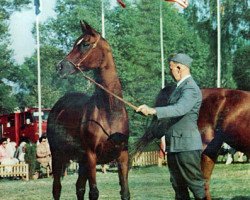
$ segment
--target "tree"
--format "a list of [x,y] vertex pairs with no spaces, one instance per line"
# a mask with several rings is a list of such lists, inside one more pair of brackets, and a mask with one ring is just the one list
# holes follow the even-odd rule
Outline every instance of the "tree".
[[250,91],[250,83],[249,85],[250,77],[250,67],[249,69],[250,63],[250,56],[249,58],[250,52],[250,47],[249,45],[238,49],[235,53],[235,55],[233,60],[234,68],[233,72],[233,76],[237,84],[238,88],[238,89]]
[[[249,36],[249,30],[250,30],[248,1],[246,0],[239,1],[231,0],[221,0],[221,6],[220,10],[221,12],[221,51],[222,59],[221,63],[222,69],[222,87],[226,87],[235,88],[236,86],[234,81],[232,78],[233,66],[232,62],[233,62],[232,58],[236,50],[242,46],[246,44]],[[190,5],[185,14],[191,26],[195,27],[201,38],[209,44],[210,48],[209,62],[211,63],[209,67],[213,70],[209,73],[213,73],[214,79],[213,77],[214,86],[215,86],[217,67],[217,6],[216,1],[209,1],[207,0],[197,1],[191,0]]]
[[16,9],[20,9],[22,5],[28,4],[27,0],[22,1],[16,0],[14,1],[0,1],[0,114],[1,114],[13,111],[16,106],[17,106],[17,102],[14,95],[15,91],[13,91],[12,86],[14,83],[12,82],[18,69],[13,60],[12,57],[13,52],[11,50],[9,46],[10,42],[8,30],[8,24],[11,13],[13,13]]
[[[63,57],[63,53],[59,50],[54,47],[45,45],[41,47],[40,51],[42,56],[40,61],[41,63],[41,86],[42,106],[46,108],[51,108],[57,99],[62,96],[61,91],[60,82],[60,78],[56,74],[55,67],[59,60]],[[20,70],[19,79],[18,83],[22,89],[17,95],[19,102],[20,107],[38,107],[38,102],[37,96],[38,92],[37,83],[37,58],[35,53],[32,57],[26,58],[24,63],[20,66]]]

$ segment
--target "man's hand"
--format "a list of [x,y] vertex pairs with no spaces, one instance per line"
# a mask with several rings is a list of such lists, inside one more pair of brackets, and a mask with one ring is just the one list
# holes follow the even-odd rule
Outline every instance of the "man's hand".
[[144,105],[139,106],[137,110],[136,111],[136,112],[140,112],[147,116],[150,115],[155,115],[156,114],[156,110],[154,108],[148,107],[148,106],[144,104]]

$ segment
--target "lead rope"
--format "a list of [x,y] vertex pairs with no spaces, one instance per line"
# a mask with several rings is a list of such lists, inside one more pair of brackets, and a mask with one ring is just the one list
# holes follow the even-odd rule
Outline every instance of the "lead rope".
[[79,68],[81,67],[76,67],[82,74],[82,76],[99,87],[100,88],[107,92],[109,94],[113,96],[119,100],[133,109],[136,110],[139,108],[137,107],[131,103],[125,100],[119,96],[110,91],[100,84],[98,83],[93,79],[84,74],[84,72]]
[[95,49],[101,37],[99,34],[97,41],[96,39],[96,41],[93,45],[92,47],[82,59],[76,64],[72,61],[71,62],[68,58],[67,60],[81,72],[84,78],[85,78],[96,85],[100,88],[107,92],[109,94],[116,98],[133,109],[136,110],[139,108],[137,107],[131,103],[127,101],[110,91],[104,87],[100,84],[96,82],[96,81],[84,74],[82,70],[81,71],[79,64],[83,61],[89,56],[93,49]]

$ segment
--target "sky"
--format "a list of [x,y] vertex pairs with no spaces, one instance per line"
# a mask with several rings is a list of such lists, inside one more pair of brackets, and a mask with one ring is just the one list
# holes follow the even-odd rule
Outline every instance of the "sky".
[[[29,6],[29,8],[24,9],[19,12],[17,12],[13,13],[10,19],[10,26],[9,31],[11,35],[11,47],[14,51],[14,57],[15,61],[19,64],[23,64],[25,56],[26,57],[30,57],[34,52],[36,47],[36,42],[31,32],[32,28],[35,26],[36,20],[35,9],[33,4],[33,0],[32,1],[32,2]],[[41,13],[39,15],[39,21],[42,22],[46,21],[48,18],[52,17],[56,17],[56,12],[55,14],[54,9],[56,2],[56,0],[40,0],[42,9]],[[117,4],[116,0],[111,0],[111,4],[115,5],[116,4]]]
[[[10,19],[10,26],[9,30],[11,35],[11,47],[14,51],[14,58],[18,64],[22,64],[24,60],[25,57],[29,57],[30,56],[34,53],[36,46],[36,42],[31,32],[32,29],[35,25],[36,20],[35,9],[32,0],[32,2],[29,6],[29,8],[24,9],[19,12],[17,12],[13,13]],[[43,22],[49,18],[50,17],[55,17],[56,15],[57,14],[53,10],[55,6],[56,0],[42,0],[42,10],[40,14],[39,15],[39,21]]]

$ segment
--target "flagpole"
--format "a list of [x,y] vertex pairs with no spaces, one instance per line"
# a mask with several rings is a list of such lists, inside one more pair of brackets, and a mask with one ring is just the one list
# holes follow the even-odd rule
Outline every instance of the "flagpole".
[[161,63],[162,71],[161,69],[162,73],[162,88],[166,87],[165,86],[165,73],[164,58],[164,54],[163,39],[163,26],[162,11],[162,0],[160,0],[160,39],[161,55]]
[[102,0],[102,37],[105,38],[105,20],[104,7],[104,0]]
[[38,85],[37,83],[38,91],[38,111],[39,115],[38,113],[39,121],[39,130],[38,128],[39,137],[43,136],[42,135],[42,120],[41,103],[41,80],[40,63],[40,42],[39,25],[39,15],[36,15],[36,31],[37,35],[36,33],[37,49],[37,75]]
[[221,34],[220,13],[220,0],[217,0],[217,87],[220,88],[221,86]]
[[[161,64],[162,80],[162,88],[166,87],[165,86],[165,70],[164,59],[164,55],[163,38],[163,25],[162,8],[162,0],[160,0],[160,40],[161,56]],[[165,156],[162,151],[160,151],[158,161],[158,166],[162,166],[162,161],[163,161]],[[161,149],[165,149],[165,137],[164,135],[161,139]]]

